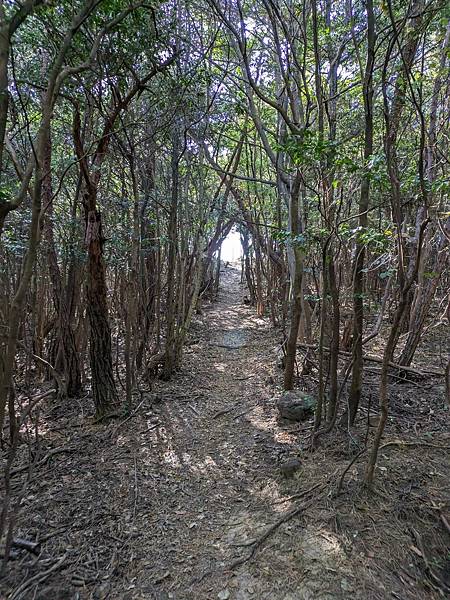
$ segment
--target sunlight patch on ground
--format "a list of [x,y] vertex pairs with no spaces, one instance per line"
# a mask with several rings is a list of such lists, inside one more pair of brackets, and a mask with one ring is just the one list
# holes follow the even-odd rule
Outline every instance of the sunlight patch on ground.
[[263,407],[257,406],[246,416],[247,421],[257,430],[270,433],[270,437],[274,435],[273,428],[273,423],[264,417],[264,412]]
[[196,463],[191,466],[192,471],[201,474],[207,474],[213,472],[219,468],[217,462],[209,455],[202,461],[196,461]]
[[214,362],[213,365],[216,370],[223,373],[226,372],[227,369],[229,369],[229,365],[226,364],[222,362]]
[[165,463],[175,468],[181,468],[181,463],[180,459],[177,455],[174,450],[171,449],[167,449],[166,451],[162,453],[162,458]]

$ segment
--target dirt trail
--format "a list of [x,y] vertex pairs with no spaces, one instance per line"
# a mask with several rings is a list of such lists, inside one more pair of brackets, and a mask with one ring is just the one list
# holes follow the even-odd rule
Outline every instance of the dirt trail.
[[[273,398],[281,380],[281,371],[275,371],[277,337],[267,320],[256,318],[253,308],[245,306],[237,269],[225,269],[219,299],[196,317],[187,343],[182,369],[171,382],[156,382],[152,390],[135,399],[135,410],[129,419],[100,426],[90,424],[84,409],[87,399],[69,405],[53,401],[43,408],[41,428],[41,457],[58,450],[35,468],[22,505],[17,537],[42,540],[42,553],[37,561],[23,555],[0,585],[7,593],[33,581],[22,595],[11,597],[37,600],[329,600],[401,598],[407,600],[438,597],[411,578],[411,559],[421,568],[421,558],[405,558],[405,549],[411,545],[411,534],[403,515],[415,515],[427,496],[429,505],[440,500],[436,487],[414,487],[408,481],[434,482],[419,475],[416,455],[403,455],[401,463],[388,463],[389,456],[382,456],[383,472],[393,472],[388,491],[368,500],[358,492],[363,463],[348,474],[346,492],[335,501],[326,482],[332,472],[343,472],[354,451],[330,440],[312,455],[299,449],[307,444],[311,424],[278,423]],[[307,507],[271,533],[250,559],[232,570],[232,562],[249,556],[255,541],[303,502]],[[303,467],[294,479],[283,479],[279,465],[287,458],[300,455]],[[434,450],[423,467],[437,476],[446,471],[441,456]],[[298,500],[290,497],[322,483],[321,491]],[[435,514],[425,514],[430,524],[425,532],[434,530]],[[416,499],[410,492],[417,489],[421,495]],[[20,490],[20,476],[14,482]],[[23,465],[28,459],[24,448]]]
[[[138,448],[141,545],[127,575],[131,581],[136,576],[133,598],[173,598],[177,600],[227,598],[239,600],[267,598],[273,600],[346,598],[351,589],[350,581],[340,577],[331,579],[322,572],[331,563],[336,574],[342,558],[332,539],[325,539],[303,528],[301,543],[293,537],[297,525],[288,524],[268,540],[251,561],[232,571],[227,568],[236,560],[249,554],[252,542],[292,508],[292,502],[283,500],[302,488],[298,480],[286,481],[281,475],[279,467],[283,460],[298,453],[296,425],[282,429],[277,425],[271,387],[265,383],[273,370],[276,348],[273,331],[265,320],[256,317],[253,309],[244,305],[238,271],[230,268],[225,271],[218,301],[204,312],[193,328],[192,337],[199,340],[186,354],[182,372],[172,383],[160,386],[163,401],[158,406],[157,427],[148,432]],[[157,474],[153,466],[157,457]],[[348,587],[342,596],[342,585]]]

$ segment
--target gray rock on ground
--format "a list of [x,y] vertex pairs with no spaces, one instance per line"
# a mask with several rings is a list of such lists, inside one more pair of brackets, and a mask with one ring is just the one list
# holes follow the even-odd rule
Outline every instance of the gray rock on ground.
[[277,407],[281,418],[283,418],[294,421],[303,421],[308,419],[313,413],[316,406],[316,402],[312,396],[300,390],[291,390],[283,393],[281,397],[277,401]]
[[301,469],[302,464],[300,460],[296,458],[292,458],[282,463],[280,469],[282,474],[286,479],[293,478],[297,472]]

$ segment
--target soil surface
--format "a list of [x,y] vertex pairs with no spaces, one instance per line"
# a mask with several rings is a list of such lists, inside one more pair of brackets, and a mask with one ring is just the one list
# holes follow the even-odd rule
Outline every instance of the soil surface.
[[[88,398],[81,399],[68,408],[67,402],[53,400],[42,406],[40,448],[31,471],[14,472],[29,460],[25,443],[13,465],[13,503],[21,503],[15,537],[41,541],[41,554],[37,557],[19,549],[0,585],[5,598],[50,600],[81,599],[142,600],[231,600],[436,599],[445,597],[450,585],[450,437],[441,378],[412,382],[391,382],[392,414],[384,442],[395,441],[381,450],[375,491],[369,493],[361,487],[366,457],[362,450],[365,436],[373,433],[372,413],[376,414],[377,374],[365,376],[365,399],[360,422],[353,431],[340,430],[321,439],[317,451],[308,451],[312,422],[294,423],[278,421],[274,398],[280,393],[282,373],[275,367],[281,335],[243,303],[244,290],[237,269],[226,268],[218,301],[206,308],[193,324],[180,373],[170,382],[155,382],[152,389],[135,396],[133,413],[124,420],[96,426],[87,413]],[[282,465],[291,458],[300,458],[301,466],[291,479],[283,476]],[[301,387],[314,396],[316,384],[314,373],[301,381]]]

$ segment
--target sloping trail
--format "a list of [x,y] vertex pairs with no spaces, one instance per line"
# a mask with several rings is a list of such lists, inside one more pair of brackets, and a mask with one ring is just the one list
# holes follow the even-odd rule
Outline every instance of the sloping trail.
[[[191,336],[199,342],[188,348],[181,373],[171,383],[159,385],[162,402],[154,407],[148,430],[137,449],[140,517],[135,516],[134,521],[142,535],[138,552],[126,576],[133,581],[134,598],[212,599],[217,597],[245,600],[250,598],[280,600],[314,598],[318,600],[345,597],[349,589],[341,596],[342,577],[329,579],[325,572],[330,562],[335,573],[342,558],[333,540],[323,538],[303,528],[301,545],[293,536],[300,523],[285,525],[276,533],[259,549],[253,559],[232,572],[226,569],[235,559],[249,554],[250,544],[292,507],[291,503],[281,501],[302,489],[298,482],[282,479],[279,468],[281,460],[297,453],[297,425],[282,429],[277,425],[269,378],[275,362],[276,340],[267,321],[256,317],[253,309],[244,305],[238,271],[228,267],[224,273],[219,299],[195,323]],[[158,466],[155,474],[155,458]]]
[[[421,574],[422,560],[409,551],[412,541],[409,523],[413,522],[436,557],[443,556],[443,542],[433,534],[437,517],[423,508],[443,503],[442,478],[448,471],[448,458],[434,449],[420,461],[415,453],[404,453],[396,463],[389,455],[381,457],[386,480],[379,475],[379,493],[368,498],[360,491],[363,461],[348,475],[345,492],[337,498],[330,496],[331,487],[324,484],[332,473],[343,472],[352,456],[337,436],[313,454],[299,449],[307,446],[311,423],[278,423],[273,396],[281,391],[282,372],[275,369],[278,335],[266,320],[255,317],[253,308],[245,306],[237,269],[224,269],[219,299],[194,319],[180,372],[169,382],[155,381],[153,390],[136,397],[131,417],[96,426],[85,411],[87,398],[69,402],[52,400],[42,407],[39,454],[22,500],[16,536],[42,543],[42,552],[36,560],[23,553],[0,582],[0,598],[49,600],[382,600],[393,597],[405,600],[440,598],[413,573],[411,560],[417,560],[416,573]],[[231,563],[250,554],[253,541],[261,538],[295,508],[307,504],[306,508],[271,532],[249,560],[230,570]],[[295,479],[284,480],[279,470],[282,460],[301,453],[302,469]],[[29,470],[24,468],[12,483],[18,494]],[[298,501],[289,497],[310,490],[316,483],[325,485]],[[28,465],[27,445],[22,444],[18,464]],[[314,395],[314,376],[301,383]],[[414,484],[417,496],[409,496]],[[441,443],[449,445],[443,433]]]
[[[328,464],[325,454],[303,455],[304,468],[297,479],[283,480],[279,463],[299,452],[299,441],[307,439],[309,425],[278,424],[273,398],[275,387],[271,378],[281,379],[281,372],[274,372],[278,337],[266,319],[256,318],[253,308],[244,305],[238,270],[230,268],[224,270],[219,300],[196,316],[185,351],[182,370],[169,382],[155,382],[153,391],[135,399],[135,412],[127,420],[94,426],[84,412],[83,401],[50,403],[45,407],[41,425],[42,456],[56,448],[62,450],[36,468],[22,503],[22,515],[17,534],[25,539],[43,539],[40,561],[19,560],[1,585],[9,593],[36,576],[37,580],[21,598],[37,600],[216,600],[315,600],[383,598],[369,593],[361,576],[364,561],[350,563],[340,538],[334,532],[335,511],[324,500],[278,528],[257,550],[251,560],[230,571],[230,563],[249,554],[252,544],[295,506],[288,497],[326,479]],[[59,566],[47,576],[40,578],[54,564]],[[375,577],[370,592],[379,584]]]

